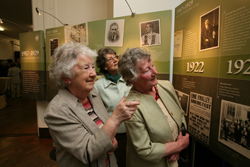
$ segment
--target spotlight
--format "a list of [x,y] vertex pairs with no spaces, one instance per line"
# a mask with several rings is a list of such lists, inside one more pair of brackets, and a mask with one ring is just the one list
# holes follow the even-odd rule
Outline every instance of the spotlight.
[[41,14],[39,10],[39,8],[36,7],[36,11],[38,15],[42,15]]

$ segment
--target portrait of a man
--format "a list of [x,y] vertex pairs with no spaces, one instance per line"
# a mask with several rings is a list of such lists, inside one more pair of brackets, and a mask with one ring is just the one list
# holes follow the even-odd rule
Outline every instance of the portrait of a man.
[[160,20],[153,20],[151,21],[140,23],[141,40],[141,46],[159,45],[161,44],[161,40],[160,27]]
[[124,25],[124,19],[120,19],[122,20],[107,20],[106,23],[106,29],[105,42],[105,46],[122,46],[123,44]]
[[219,11],[220,7],[218,7],[201,16],[200,23],[201,23],[200,26],[201,31],[200,36],[200,50],[205,50],[219,47]]
[[118,40],[119,38],[119,32],[118,27],[119,27],[117,23],[115,22],[111,24],[110,27],[108,35],[108,39],[110,42],[114,42]]

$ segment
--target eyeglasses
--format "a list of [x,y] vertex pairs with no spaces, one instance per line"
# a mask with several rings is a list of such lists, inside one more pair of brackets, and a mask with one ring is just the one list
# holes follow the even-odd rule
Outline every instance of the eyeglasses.
[[118,60],[118,56],[116,55],[112,57],[111,57],[108,59],[106,59],[106,62],[115,61],[113,60]]

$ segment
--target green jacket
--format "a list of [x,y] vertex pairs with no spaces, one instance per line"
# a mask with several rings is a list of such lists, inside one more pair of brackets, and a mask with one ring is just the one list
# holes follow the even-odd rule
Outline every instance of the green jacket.
[[[134,115],[130,120],[125,122],[125,127],[126,125],[128,143],[127,144],[127,167],[169,167],[167,157],[162,158],[165,151],[165,147],[164,143],[170,142],[172,138],[172,132],[168,123],[167,117],[163,112],[153,97],[149,95],[141,94],[141,103],[138,107],[138,109]],[[182,122],[186,125],[184,114],[174,89],[172,85],[169,81],[159,81],[157,86],[160,97],[166,107],[179,127],[179,132]],[[131,91],[134,91],[133,87]]]

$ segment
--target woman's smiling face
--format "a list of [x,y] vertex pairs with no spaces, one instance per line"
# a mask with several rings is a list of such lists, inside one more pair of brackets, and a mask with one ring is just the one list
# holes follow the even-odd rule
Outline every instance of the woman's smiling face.
[[76,75],[75,73],[75,77],[70,79],[71,83],[69,86],[77,92],[81,92],[90,91],[94,88],[95,78],[96,76],[95,65],[92,59],[92,58],[86,56],[82,54],[77,58],[78,63],[74,68]]
[[137,81],[135,83],[136,87],[139,87],[143,89],[148,90],[152,88],[153,86],[157,85],[158,81],[157,82],[156,76],[158,73],[156,67],[154,65],[153,61],[148,59],[149,58],[144,58],[146,59],[143,59],[139,62],[138,63],[137,67],[138,77]]

